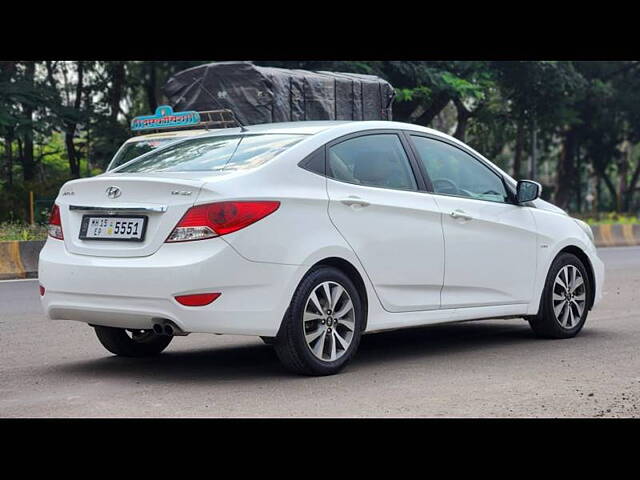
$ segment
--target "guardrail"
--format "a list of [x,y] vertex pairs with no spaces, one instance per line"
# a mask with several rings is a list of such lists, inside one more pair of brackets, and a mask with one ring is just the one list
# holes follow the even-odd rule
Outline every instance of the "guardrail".
[[[39,253],[44,245],[45,241],[6,241],[0,243],[0,280],[28,278],[37,278]],[[640,224],[605,224],[591,227],[593,231],[596,245],[600,247],[623,246],[633,246],[640,245]]]

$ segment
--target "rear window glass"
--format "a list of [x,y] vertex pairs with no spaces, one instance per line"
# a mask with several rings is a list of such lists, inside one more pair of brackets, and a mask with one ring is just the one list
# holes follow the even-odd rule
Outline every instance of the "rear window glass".
[[119,169],[116,173],[172,171],[176,172],[199,171],[214,171],[232,169],[247,169],[256,167],[266,162],[304,138],[304,135],[278,134],[266,134],[262,135],[250,135],[216,136],[188,139],[161,150],[156,151],[135,160]]
[[144,140],[136,142],[128,142],[122,147],[113,159],[109,167],[113,169],[129,161],[171,141],[175,140],[175,138],[168,138],[164,139]]

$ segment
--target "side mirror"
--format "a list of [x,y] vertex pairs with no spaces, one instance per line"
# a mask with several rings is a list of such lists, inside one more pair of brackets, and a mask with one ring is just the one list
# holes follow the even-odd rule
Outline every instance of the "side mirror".
[[520,180],[517,184],[517,202],[521,204],[529,202],[539,198],[542,190],[542,186],[538,183],[534,181],[528,180]]

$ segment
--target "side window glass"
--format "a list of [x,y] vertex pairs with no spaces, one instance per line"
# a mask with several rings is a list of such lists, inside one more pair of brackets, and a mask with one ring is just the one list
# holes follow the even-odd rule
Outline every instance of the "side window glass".
[[498,202],[506,202],[508,197],[502,179],[496,174],[476,159],[459,149],[443,142],[420,136],[411,135],[419,157],[433,185],[434,192],[444,194]]
[[353,138],[340,143],[329,148],[328,156],[329,176],[337,180],[355,184],[395,189],[417,190],[416,182],[410,164],[399,137],[395,134],[374,134]]
[[299,166],[305,169],[310,171],[325,176],[325,159],[324,146],[310,155],[299,163]]

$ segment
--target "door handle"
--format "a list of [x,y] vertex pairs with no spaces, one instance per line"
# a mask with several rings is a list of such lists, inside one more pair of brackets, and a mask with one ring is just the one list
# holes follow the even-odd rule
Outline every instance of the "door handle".
[[450,213],[450,216],[455,219],[470,220],[474,219],[473,218],[473,217],[467,214],[467,213],[460,209],[456,209]]
[[348,206],[354,206],[365,207],[370,205],[370,203],[363,200],[357,197],[351,197],[344,199],[340,200],[341,202],[342,203]]

